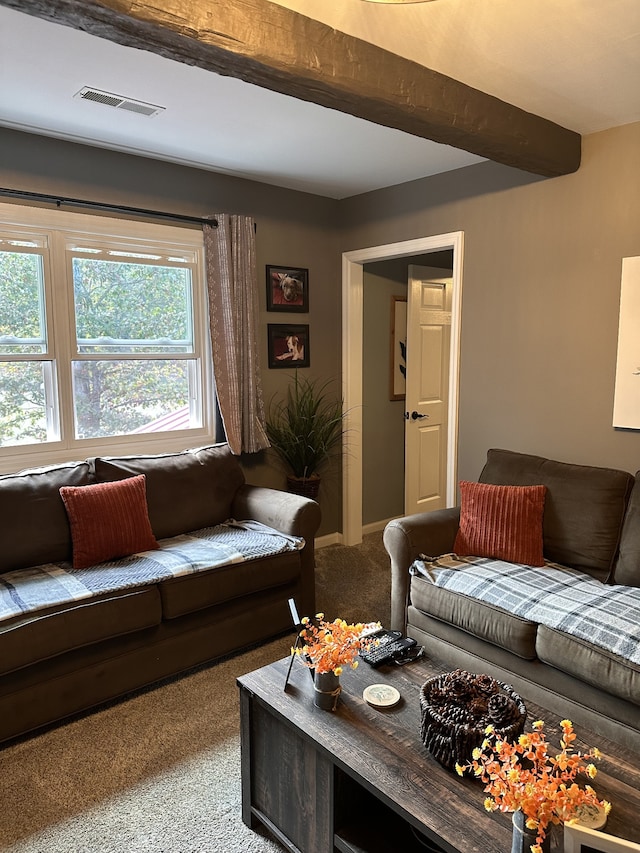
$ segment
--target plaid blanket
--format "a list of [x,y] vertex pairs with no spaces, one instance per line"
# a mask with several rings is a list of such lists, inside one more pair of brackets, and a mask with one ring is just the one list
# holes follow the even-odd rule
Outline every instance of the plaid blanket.
[[0,575],[0,621],[65,603],[123,589],[151,584],[170,578],[295,550],[300,550],[305,544],[304,539],[287,535],[254,521],[236,521],[231,519],[222,524],[159,541],[159,549],[143,552],[81,570],[73,570],[69,563],[47,564],[14,571]]
[[489,603],[527,620],[553,628],[582,639],[640,665],[640,588],[617,585],[606,585],[579,571],[552,563],[546,563],[544,567],[535,568],[487,558],[464,557],[448,554],[434,560],[416,560],[412,567],[412,572],[428,579],[436,585]]

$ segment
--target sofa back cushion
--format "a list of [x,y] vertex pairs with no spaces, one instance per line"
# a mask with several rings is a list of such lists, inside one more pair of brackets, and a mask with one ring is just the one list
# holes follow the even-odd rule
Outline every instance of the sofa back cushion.
[[159,539],[218,524],[229,518],[233,498],[245,479],[238,460],[231,453],[226,443],[176,453],[147,456],[109,457],[93,459],[97,482],[107,482],[142,474],[146,475],[146,489],[149,517],[154,535]]
[[616,564],[614,577],[616,583],[632,586],[640,587],[640,470],[636,474],[635,484],[632,491],[623,527],[620,545],[619,557]]
[[600,581],[612,580],[614,563],[617,555],[625,513],[634,480],[631,474],[619,470],[559,462],[537,456],[498,449],[488,451],[487,461],[480,475],[480,482],[511,485],[543,485],[547,487],[543,520],[544,554],[547,559],[583,570]]
[[84,486],[93,482],[90,465],[86,462],[70,462],[64,464],[22,471],[18,473],[0,476],[0,516],[3,528],[7,533],[3,538],[0,550],[0,573],[50,562],[70,561],[72,556],[72,544],[70,527],[59,489],[65,486]]

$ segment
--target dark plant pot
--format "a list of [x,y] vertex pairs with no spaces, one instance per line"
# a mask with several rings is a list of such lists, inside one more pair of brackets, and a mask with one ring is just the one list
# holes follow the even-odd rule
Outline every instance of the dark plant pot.
[[287,476],[288,491],[317,501],[321,479],[316,473],[306,478],[295,477],[290,475]]
[[335,711],[341,690],[339,677],[332,672],[322,673],[315,672],[314,677],[314,704],[318,707],[324,710]]
[[[532,845],[536,844],[537,831],[528,829],[525,824],[525,814],[520,810],[514,812],[512,818],[513,828],[511,853],[530,853]],[[544,853],[550,853],[550,837],[548,832],[541,846]]]

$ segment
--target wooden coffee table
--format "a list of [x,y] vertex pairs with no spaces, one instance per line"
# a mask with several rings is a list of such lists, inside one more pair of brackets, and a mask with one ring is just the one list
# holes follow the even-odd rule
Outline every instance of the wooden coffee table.
[[[511,848],[511,816],[485,812],[482,786],[476,779],[462,778],[440,766],[423,747],[419,732],[420,714],[419,689],[427,679],[450,668],[423,659],[402,667],[385,667],[375,670],[361,662],[357,670],[346,669],[341,679],[343,690],[336,713],[320,710],[313,705],[313,684],[308,670],[296,661],[286,693],[283,689],[289,662],[287,658],[239,678],[241,723],[242,819],[250,827],[262,822],[287,850],[297,853],[423,853],[430,850],[452,853],[507,853]],[[640,843],[640,758],[584,729],[578,727],[579,746],[598,746],[604,754],[594,786],[600,796],[614,803],[606,832]],[[386,711],[375,710],[362,699],[363,688],[374,683],[388,683],[400,690],[401,703]],[[525,699],[529,711],[528,722],[543,718],[550,741],[554,742],[560,718]]]

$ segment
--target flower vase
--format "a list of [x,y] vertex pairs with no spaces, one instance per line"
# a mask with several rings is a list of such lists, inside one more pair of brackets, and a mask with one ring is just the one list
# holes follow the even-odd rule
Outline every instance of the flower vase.
[[[521,810],[517,810],[513,815],[512,819],[513,827],[511,853],[531,853],[531,847],[536,844],[537,830],[533,829],[528,829],[525,824],[526,819],[525,815]],[[543,853],[550,853],[550,837],[548,831],[541,846]]]
[[335,711],[341,689],[339,677],[333,672],[320,673],[316,671],[314,675],[314,704],[324,710]]

